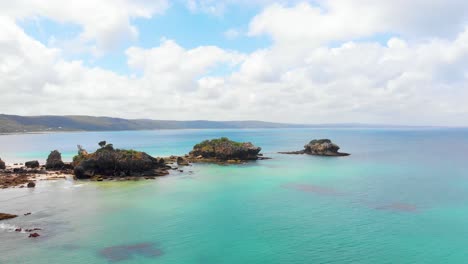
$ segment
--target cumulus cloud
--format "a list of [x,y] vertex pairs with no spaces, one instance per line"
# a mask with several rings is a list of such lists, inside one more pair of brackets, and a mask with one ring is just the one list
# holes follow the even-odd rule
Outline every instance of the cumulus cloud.
[[[394,1],[394,7],[384,2],[357,0],[352,7],[345,0],[321,1],[314,5],[308,2],[273,4],[267,6],[251,21],[249,30],[252,37],[265,34],[273,39],[272,45],[249,53],[243,53],[214,46],[201,46],[188,49],[169,39],[162,39],[159,45],[151,48],[129,47],[125,53],[131,73],[124,75],[100,68],[87,66],[81,61],[66,61],[58,49],[47,47],[26,34],[9,15],[0,18],[3,29],[0,33],[0,93],[2,97],[0,112],[20,114],[79,114],[115,116],[131,118],[238,120],[245,119],[306,123],[364,122],[369,123],[466,125],[468,89],[468,26],[465,15],[458,11],[466,4],[460,1],[431,2],[441,10],[426,16],[405,12],[405,8],[429,8],[421,1]],[[422,26],[449,14],[451,18],[441,21],[446,29],[442,31],[436,27],[428,28]],[[372,36],[383,32],[393,37],[384,40]]]
[[278,43],[292,43],[300,40],[303,44],[316,46],[333,41],[342,41],[351,39],[371,36],[377,33],[385,33],[398,34],[409,38],[422,37],[426,38],[435,37],[451,37],[462,31],[468,20],[468,14],[463,11],[468,9],[468,2],[459,0],[446,1],[442,0],[429,1],[419,0],[405,0],[385,1],[363,0],[350,1],[346,0],[321,0],[317,6],[305,1],[296,5],[273,4],[267,7],[251,21],[249,33],[252,36],[265,34],[270,36]]
[[135,39],[138,35],[138,29],[131,24],[130,20],[137,17],[144,18],[149,18],[155,14],[159,14],[164,12],[168,8],[169,4],[167,0],[101,0],[97,1],[91,0],[70,1],[54,0],[43,1],[37,0],[19,0],[15,1],[0,1],[0,14],[17,20],[34,18],[38,19],[45,18],[61,23],[71,23],[82,27],[82,33],[73,41],[86,46],[88,50],[92,51],[97,54],[103,53],[109,49],[114,47],[123,40],[128,39]]

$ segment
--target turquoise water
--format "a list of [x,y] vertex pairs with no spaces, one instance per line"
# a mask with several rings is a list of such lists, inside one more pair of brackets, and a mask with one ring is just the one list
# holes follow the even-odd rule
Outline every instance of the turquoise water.
[[[98,140],[106,140],[121,148],[134,148],[155,155],[184,154],[196,143],[203,139],[224,136],[262,146],[265,154],[274,159],[233,166],[195,165],[185,169],[185,173],[175,174],[152,181],[95,183],[66,181],[40,182],[36,189],[16,189],[0,190],[0,211],[21,214],[30,211],[32,215],[0,222],[0,263],[210,263],[457,263],[468,263],[468,129],[280,129],[276,130],[193,130],[43,134],[0,136],[0,157],[9,163],[35,159],[44,161],[50,149],[58,149],[70,160],[79,143],[89,150],[96,149]],[[274,154],[278,151],[299,150],[310,138],[330,138],[342,147],[342,151],[353,153],[348,157],[332,158]],[[43,228],[40,238],[30,239],[24,234],[10,231],[14,226]]]

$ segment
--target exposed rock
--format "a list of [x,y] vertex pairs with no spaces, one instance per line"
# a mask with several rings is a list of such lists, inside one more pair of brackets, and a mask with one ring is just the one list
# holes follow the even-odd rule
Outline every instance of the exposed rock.
[[43,229],[39,228],[33,228],[31,229],[24,229],[26,230],[24,231],[29,233],[35,231],[39,231]]
[[59,170],[63,168],[65,164],[64,163],[62,160],[61,153],[57,150],[53,150],[49,155],[46,162],[46,169],[51,170]]
[[6,168],[5,162],[0,158],[0,168],[1,170],[5,170]]
[[30,235],[29,233],[29,238],[35,238],[41,236],[37,233],[31,233]]
[[3,220],[15,218],[18,216],[16,215],[8,214],[4,213],[0,213],[0,220]]
[[186,166],[190,165],[188,160],[186,158],[182,157],[177,157],[177,164],[181,166]]
[[4,189],[6,188],[18,186],[25,184],[29,182],[29,178],[27,174],[19,174],[7,173],[9,174],[1,175],[0,176],[0,188]]
[[351,154],[338,152],[340,148],[338,145],[334,144],[331,140],[327,139],[320,139],[318,140],[313,140],[304,146],[304,149],[299,151],[285,152],[280,152],[278,153],[285,154],[306,154],[310,155],[329,156],[347,156]]
[[196,162],[199,161],[211,161],[218,162],[220,161],[225,162],[229,160],[236,160],[240,161],[257,160],[260,158],[259,153],[261,150],[261,148],[255,146],[249,142],[243,143],[232,141],[227,138],[223,137],[218,139],[208,140],[202,142],[194,146],[192,151],[188,154],[189,160]]
[[134,177],[149,176],[160,176],[168,174],[164,160],[159,160],[152,157],[146,153],[133,150],[114,149],[112,144],[108,144],[93,153],[88,153],[80,147],[78,155],[73,158],[74,173],[76,178],[81,179],[93,178],[99,180],[99,176],[119,177],[136,176]]
[[27,185],[28,188],[34,188],[36,185],[34,181],[29,181]]
[[29,161],[25,163],[25,166],[28,168],[39,168],[40,165],[38,161],[36,160],[32,161]]

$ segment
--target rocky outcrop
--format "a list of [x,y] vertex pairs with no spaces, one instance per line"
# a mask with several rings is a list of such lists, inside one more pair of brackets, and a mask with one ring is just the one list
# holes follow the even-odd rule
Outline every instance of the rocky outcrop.
[[15,218],[18,216],[16,215],[8,214],[4,213],[0,213],[0,220],[3,220]]
[[27,188],[34,188],[36,185],[34,181],[29,181],[27,185]]
[[29,183],[29,176],[22,173],[18,173],[16,174],[11,172],[4,174],[0,174],[0,189],[4,189],[17,186],[24,186],[22,185]]
[[278,153],[285,154],[306,154],[310,155],[329,156],[346,156],[351,155],[347,153],[343,153],[339,152],[340,147],[332,142],[331,140],[327,139],[320,139],[318,140],[313,140],[304,146],[304,149],[299,151],[285,152],[280,152]]
[[202,161],[224,162],[235,163],[239,161],[245,161],[263,159],[260,153],[261,148],[255,146],[249,142],[242,143],[233,141],[227,138],[223,137],[223,138],[208,140],[202,142],[194,146],[192,151],[188,154],[188,159],[193,162]]
[[107,144],[93,153],[88,153],[80,147],[78,155],[73,158],[74,174],[76,178],[80,179],[95,178],[98,180],[103,179],[103,177],[122,177],[159,176],[168,175],[168,168],[162,159],[155,159],[146,153],[133,150],[114,149],[112,144]]
[[177,163],[177,165],[182,166],[186,166],[190,165],[188,160],[184,157],[179,157],[181,156],[177,157],[176,161]]
[[61,153],[57,150],[53,150],[49,155],[46,162],[46,169],[51,170],[60,170],[64,168],[65,166],[64,162],[62,160]]
[[38,161],[36,160],[32,161],[29,161],[25,162],[25,166],[28,168],[38,168],[40,165]]
[[4,161],[0,158],[0,169],[2,170],[6,169],[6,165]]

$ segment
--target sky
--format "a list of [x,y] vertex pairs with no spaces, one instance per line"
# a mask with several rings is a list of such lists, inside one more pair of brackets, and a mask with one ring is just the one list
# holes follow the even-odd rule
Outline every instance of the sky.
[[227,0],[83,0],[76,1],[50,0],[0,1],[0,113],[24,115],[82,115],[181,120],[257,120],[294,123],[362,123],[412,125],[468,126],[468,0],[317,0],[313,1]]

